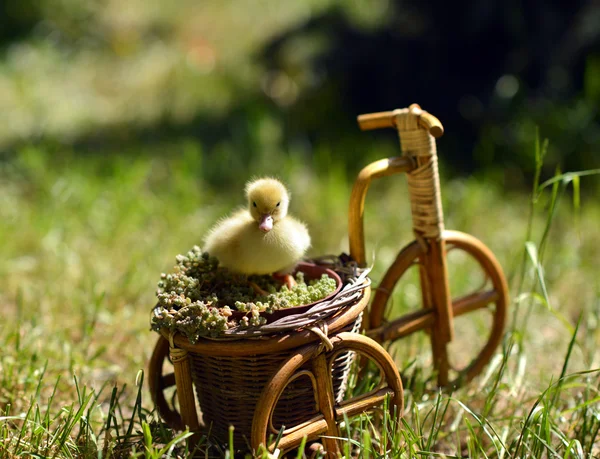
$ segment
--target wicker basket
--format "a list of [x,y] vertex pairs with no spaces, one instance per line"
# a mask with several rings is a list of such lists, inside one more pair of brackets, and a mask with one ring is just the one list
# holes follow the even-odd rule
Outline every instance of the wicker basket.
[[[234,425],[234,441],[237,448],[249,444],[254,411],[261,393],[268,381],[282,364],[293,354],[294,348],[283,352],[241,357],[214,356],[197,353],[190,353],[192,377],[204,424],[218,442],[227,442],[229,425]],[[305,374],[288,385],[279,400],[273,418],[272,427],[277,431],[284,427],[296,426],[312,418],[318,413],[313,385],[318,383]],[[338,402],[343,399],[354,354],[346,352],[337,356],[333,364],[332,377],[335,397]],[[362,314],[353,322],[339,331],[359,331]]]
[[[255,428],[262,426],[275,435],[283,429],[287,432],[318,416],[322,409],[317,400],[327,383],[333,390],[331,403],[338,403],[343,399],[354,354],[345,350],[331,354],[331,379],[318,381],[310,361],[298,368],[276,394],[277,398],[273,410],[268,416],[259,409],[258,404],[267,387],[277,379],[282,369],[298,357],[302,359],[308,348],[331,350],[333,337],[344,332],[358,332],[361,326],[362,314],[370,298],[368,270],[359,268],[351,261],[336,257],[323,257],[317,263],[335,271],[343,280],[341,290],[332,297],[316,303],[307,310],[299,313],[290,308],[288,315],[262,325],[248,328],[237,327],[226,330],[219,338],[202,338],[192,344],[183,334],[170,332],[166,327],[158,330],[163,338],[157,344],[150,363],[150,377],[151,392],[161,414],[175,429],[187,426],[192,430],[200,429],[198,414],[200,414],[207,434],[220,445],[229,441],[229,428],[234,425],[234,442],[237,450],[248,450],[254,440]],[[172,410],[163,393],[172,375],[162,376],[162,360],[167,349],[173,364],[179,404],[179,415],[175,406]]]

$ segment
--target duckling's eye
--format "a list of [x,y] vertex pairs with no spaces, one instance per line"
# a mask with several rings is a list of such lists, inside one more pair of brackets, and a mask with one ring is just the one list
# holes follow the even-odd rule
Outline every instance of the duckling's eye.
[[253,206],[256,207],[257,207],[257,206],[256,202],[253,202]]
[[281,206],[280,205],[280,202],[278,202],[276,206],[277,207]]

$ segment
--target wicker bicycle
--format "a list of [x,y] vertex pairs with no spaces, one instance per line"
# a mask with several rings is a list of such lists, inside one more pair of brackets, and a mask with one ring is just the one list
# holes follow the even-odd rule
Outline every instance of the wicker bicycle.
[[[262,445],[272,452],[276,447],[283,453],[300,445],[305,436],[307,441],[320,440],[328,457],[336,457],[341,450],[339,423],[358,414],[387,405],[391,419],[399,420],[403,409],[403,392],[401,380],[394,362],[381,346],[372,339],[359,333],[363,313],[370,299],[370,283],[365,271],[357,276],[346,276],[343,289],[331,299],[320,302],[305,312],[286,316],[251,330],[229,331],[220,339],[201,339],[192,345],[183,335],[162,329],[149,364],[150,393],[160,415],[170,427],[209,434],[221,444],[227,444],[230,424],[234,426],[234,445],[238,451],[257,451]],[[356,355],[374,362],[379,369],[379,384],[368,392],[348,399],[344,397],[350,369]],[[176,397],[167,395],[176,387]],[[351,271],[358,271],[353,262]],[[194,395],[194,388],[198,402],[198,407]]]
[[[349,213],[349,235],[351,256],[363,267],[366,263],[363,218],[366,193],[372,179],[400,173],[407,173],[415,240],[404,247],[385,274],[375,293],[366,322],[367,335],[379,342],[389,342],[401,339],[417,331],[428,330],[431,341],[433,361],[439,387],[456,387],[469,381],[480,372],[489,361],[502,338],[506,315],[508,297],[506,281],[501,267],[491,251],[475,237],[461,232],[445,230],[442,211],[435,137],[443,136],[443,127],[438,119],[414,104],[410,108],[358,116],[358,122],[361,129],[395,128],[399,133],[402,156],[381,160],[368,165],[360,172],[352,191]],[[491,325],[486,342],[470,362],[460,368],[452,364],[448,348],[454,337],[454,318],[482,309],[488,309],[492,315]],[[473,259],[482,271],[486,280],[480,289],[453,299],[449,287],[447,255],[450,250],[461,251]],[[388,316],[388,304],[395,286],[411,267],[418,266],[422,303],[422,309],[395,319]]]
[[[229,423],[238,426],[235,431],[236,444],[247,439],[253,451],[265,444],[271,451],[276,446],[284,451],[297,447],[305,436],[309,439],[321,438],[326,451],[334,456],[340,451],[338,422],[348,417],[382,405],[386,398],[391,398],[390,409],[397,419],[402,414],[403,402],[402,384],[394,361],[379,343],[397,340],[420,330],[429,330],[438,386],[459,386],[478,374],[489,361],[502,336],[507,308],[507,286],[502,270],[491,251],[475,238],[463,233],[445,230],[441,206],[435,139],[443,134],[443,127],[437,119],[415,104],[406,109],[360,116],[358,120],[362,130],[395,127],[400,135],[403,156],[378,161],[366,166],[358,176],[351,194],[349,217],[350,256],[359,267],[366,264],[363,218],[366,194],[372,179],[404,172],[408,176],[415,240],[404,248],[389,268],[375,292],[370,311],[366,314],[370,293],[368,279],[362,276],[356,284],[348,284],[333,301],[317,305],[314,314],[301,315],[298,321],[283,319],[283,329],[275,323],[267,326],[256,336],[251,335],[241,340],[203,340],[193,345],[182,336],[162,331],[151,358],[149,370],[150,392],[160,414],[171,427],[198,430],[200,425],[194,394],[195,385],[205,424],[211,424],[214,433],[226,438]],[[492,324],[487,342],[470,363],[462,368],[452,368],[447,347],[453,338],[453,319],[484,308],[492,311]],[[452,299],[450,294],[447,255],[449,250],[459,250],[473,258],[488,280],[489,287]],[[417,265],[419,270],[423,309],[393,320],[387,317],[386,308],[395,286],[411,267]],[[359,354],[375,362],[380,369],[381,385],[370,392],[347,400],[343,400],[349,353]],[[178,403],[166,395],[175,385],[177,390]],[[357,334],[362,319],[367,336]]]

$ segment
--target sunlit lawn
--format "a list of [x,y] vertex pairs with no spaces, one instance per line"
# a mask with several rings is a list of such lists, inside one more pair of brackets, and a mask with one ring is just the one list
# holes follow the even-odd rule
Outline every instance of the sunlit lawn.
[[[215,220],[243,202],[242,185],[251,175],[276,174],[288,184],[293,193],[291,211],[309,224],[314,242],[310,255],[347,252],[347,207],[354,171],[335,167],[319,170],[320,160],[287,154],[274,161],[254,157],[244,174],[227,178],[227,185],[217,186],[209,174],[223,165],[207,164],[200,148],[188,141],[169,145],[170,158],[151,152],[84,156],[48,148],[28,148],[0,167],[0,302],[3,320],[0,337],[0,452],[8,456],[43,451],[48,438],[67,415],[64,409],[81,399],[82,386],[101,393],[88,421],[97,438],[85,447],[104,454],[123,441],[114,434],[104,443],[110,393],[115,384],[121,392],[118,419],[128,425],[137,392],[136,377],[146,366],[157,335],[149,330],[149,315],[159,274],[172,266],[176,255],[201,242],[204,233]],[[516,323],[511,321],[513,347],[502,373],[499,359],[488,377],[440,400],[450,405],[429,450],[461,455],[482,455],[483,450],[496,458],[500,437],[507,444],[508,456],[517,454],[515,445],[525,419],[537,396],[559,378],[571,336],[579,316],[582,320],[567,372],[598,367],[599,286],[597,276],[600,243],[597,228],[600,209],[585,187],[597,178],[582,178],[582,208],[576,213],[570,189],[562,196],[553,219],[543,257],[543,273],[550,303],[546,302],[529,262],[522,291],[516,291],[523,256],[530,197],[517,191],[502,189],[478,177],[443,179],[446,227],[468,232],[483,240],[496,254],[511,281],[511,319],[516,303],[520,304]],[[400,248],[411,239],[409,206],[403,177],[384,179],[374,185],[368,199],[366,219],[367,248],[374,265],[372,277],[377,282]],[[568,439],[579,438],[587,452],[581,418],[597,428],[597,406],[591,403],[584,414],[577,405],[596,397],[597,374],[578,377],[559,397],[549,422]],[[427,448],[417,441],[424,416],[435,406],[433,397],[408,391],[404,452]],[[531,240],[538,245],[545,227],[550,193],[548,188],[535,205]],[[461,404],[487,416],[496,433],[468,434],[468,417]],[[398,360],[400,366],[429,353],[425,339],[410,339],[407,353]],[[61,457],[77,454],[76,428],[66,433],[61,450],[50,449]],[[414,285],[397,294],[394,301],[410,306],[416,296]],[[559,434],[551,433],[546,440],[563,456],[567,445]],[[42,419],[31,419],[24,427],[19,417],[39,404]],[[459,267],[449,273],[458,284],[469,274]],[[153,409],[145,386],[141,405],[148,411]],[[485,331],[482,324],[470,326],[476,335]],[[133,435],[141,428],[137,417]],[[482,445],[469,444],[475,437]],[[411,441],[406,432],[417,435]]]

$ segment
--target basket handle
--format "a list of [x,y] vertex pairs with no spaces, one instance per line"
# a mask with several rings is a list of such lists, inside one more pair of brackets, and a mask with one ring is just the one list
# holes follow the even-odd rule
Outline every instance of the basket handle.
[[[396,115],[398,114],[398,110],[390,111],[366,114],[359,115],[357,119],[360,129],[364,131],[385,128],[396,128]],[[418,104],[412,104],[408,109],[420,111],[418,125],[429,132],[433,137],[438,138],[442,136],[444,132],[444,128],[439,119],[425,111],[422,110]]]

